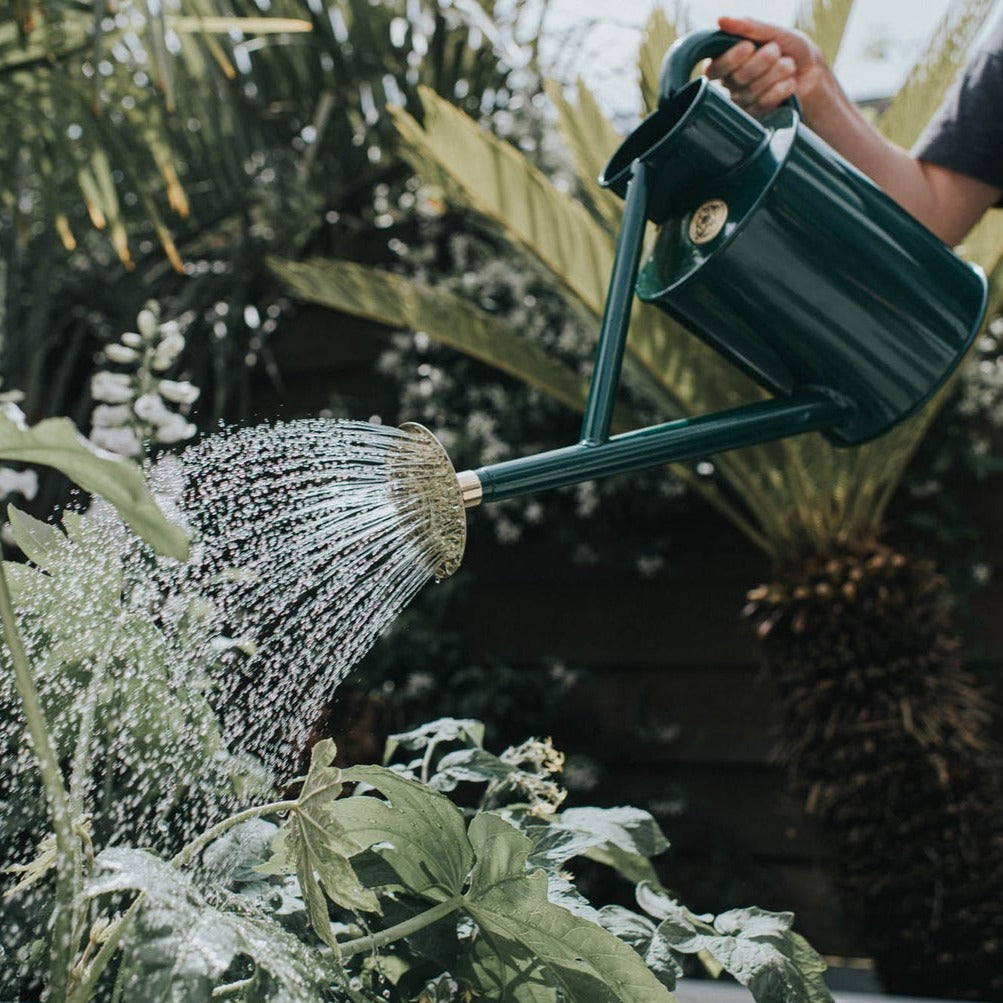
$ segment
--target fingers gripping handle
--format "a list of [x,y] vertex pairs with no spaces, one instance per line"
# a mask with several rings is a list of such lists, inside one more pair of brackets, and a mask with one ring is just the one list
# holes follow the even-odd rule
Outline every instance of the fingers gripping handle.
[[[717,30],[709,29],[690,33],[678,39],[672,46],[664,58],[659,77],[659,106],[665,104],[689,82],[693,70],[701,60],[720,56],[737,43],[748,40],[740,36]],[[784,103],[791,105],[801,115],[801,106],[795,94]]]

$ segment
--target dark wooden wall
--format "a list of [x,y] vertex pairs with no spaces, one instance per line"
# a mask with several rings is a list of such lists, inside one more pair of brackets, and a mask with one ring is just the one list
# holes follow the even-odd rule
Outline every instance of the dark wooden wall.
[[756,641],[740,616],[746,591],[769,576],[765,559],[710,511],[665,529],[689,541],[688,554],[677,555],[677,573],[648,580],[626,569],[575,567],[565,555],[539,546],[503,548],[488,554],[467,553],[476,577],[477,599],[466,612],[462,628],[472,656],[491,653],[516,663],[547,655],[586,672],[561,717],[553,722],[553,738],[560,748],[585,751],[603,763],[602,779],[588,799],[602,804],[634,804],[654,812],[673,845],[663,868],[663,878],[694,910],[716,911],[745,904],[796,912],[799,930],[828,955],[855,956],[862,953],[843,921],[831,882],[831,861],[822,835],[787,793],[784,772],[771,758],[777,719],[775,698],[757,663]]

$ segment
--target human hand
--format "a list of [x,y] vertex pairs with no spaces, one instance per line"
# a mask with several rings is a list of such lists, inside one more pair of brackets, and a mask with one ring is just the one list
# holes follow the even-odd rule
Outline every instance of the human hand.
[[712,79],[719,79],[728,89],[733,100],[751,114],[760,115],[775,108],[796,92],[807,113],[812,99],[829,70],[819,48],[803,33],[750,19],[723,17],[717,22],[722,31],[749,39],[736,44],[707,65],[706,75]]

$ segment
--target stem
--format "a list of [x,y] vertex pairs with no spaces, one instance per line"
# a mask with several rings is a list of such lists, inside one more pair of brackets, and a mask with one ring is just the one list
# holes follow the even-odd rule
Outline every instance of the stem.
[[84,1003],[91,998],[93,989],[129,927],[142,899],[142,893],[139,893],[128,909],[111,928],[108,935],[79,984],[67,998],[67,1003]]
[[171,865],[180,869],[186,866],[207,845],[234,826],[248,820],[268,814],[276,814],[292,810],[298,807],[298,800],[287,800],[249,808],[237,814],[224,819],[189,843],[170,861]]
[[210,993],[213,999],[235,996],[252,987],[256,980],[252,977],[217,987]]
[[377,950],[395,941],[417,932],[434,923],[460,908],[464,901],[464,895],[458,894],[396,925],[369,936],[356,939],[340,945],[341,959],[346,960],[358,954]]
[[49,735],[39,696],[16,620],[11,596],[2,561],[0,561],[0,617],[13,664],[15,683],[24,711],[39,772],[46,794],[57,847],[56,864],[56,891],[52,919],[52,949],[48,997],[53,1000],[62,1000],[65,996],[72,959],[73,943],[73,901],[79,866],[79,853],[66,793],[56,754]]

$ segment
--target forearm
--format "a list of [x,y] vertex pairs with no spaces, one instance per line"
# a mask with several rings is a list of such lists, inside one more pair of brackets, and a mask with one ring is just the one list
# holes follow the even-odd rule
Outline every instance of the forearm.
[[885,138],[864,116],[829,73],[803,102],[806,122],[820,136],[928,228],[951,245],[958,243],[999,194],[990,186],[917,159]]

